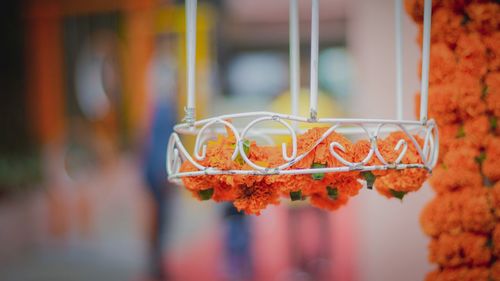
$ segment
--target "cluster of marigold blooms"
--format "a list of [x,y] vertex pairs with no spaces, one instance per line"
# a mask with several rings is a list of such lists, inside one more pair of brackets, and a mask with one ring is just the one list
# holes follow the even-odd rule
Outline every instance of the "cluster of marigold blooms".
[[[289,198],[293,201],[308,199],[313,206],[329,210],[334,210],[347,203],[350,197],[357,195],[363,185],[359,180],[365,180],[369,189],[373,186],[384,196],[402,199],[407,192],[416,191],[421,187],[428,174],[427,170],[418,168],[399,170],[392,169],[367,172],[354,171],[289,175],[207,175],[187,177],[182,178],[183,184],[199,200],[231,201],[237,209],[246,213],[259,215],[261,211],[271,204],[279,204],[280,197]],[[309,152],[306,156],[286,169],[302,169],[345,166],[330,153],[329,146],[333,141],[342,145],[345,151],[335,148],[337,153],[344,159],[351,162],[361,162],[369,153],[371,145],[367,139],[354,143],[342,135],[335,132],[328,135],[324,140],[316,144],[328,128],[312,128],[297,137],[297,155]],[[216,140],[208,142],[205,159],[197,162],[203,166],[225,170],[253,170],[240,155],[234,160],[230,160],[236,145],[235,136],[228,130],[227,135],[219,135]],[[377,147],[387,163],[394,163],[401,152],[394,149],[402,138],[408,143],[408,149],[400,163],[422,163],[421,157],[410,138],[402,132],[395,132],[382,139],[377,140]],[[285,163],[283,158],[281,146],[259,146],[255,141],[244,141],[244,152],[252,162],[262,167],[275,168]],[[198,168],[186,160],[181,167],[181,172],[198,171]],[[382,165],[384,164],[374,155],[366,165]],[[421,147],[424,141],[416,135],[415,139]]]
[[[424,232],[432,237],[429,247],[429,260],[438,265],[438,269],[428,274],[426,281],[487,281],[500,280],[500,203],[500,129],[498,122],[500,115],[500,5],[498,1],[488,1],[442,0],[433,2],[431,43],[429,103],[429,114],[438,124],[440,136],[440,160],[431,177],[430,182],[437,195],[424,209],[421,215],[421,222]],[[422,31],[423,0],[406,0],[405,4],[407,11]],[[422,42],[421,34],[417,41]]]

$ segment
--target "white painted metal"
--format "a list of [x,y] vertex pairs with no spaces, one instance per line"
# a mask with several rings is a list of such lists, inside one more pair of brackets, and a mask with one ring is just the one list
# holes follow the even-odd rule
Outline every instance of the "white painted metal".
[[310,120],[315,121],[317,118],[318,89],[318,62],[319,40],[319,0],[311,0],[312,4],[311,15],[311,44],[310,67]]
[[[290,0],[289,22],[290,50],[290,83],[291,105],[291,113],[296,116],[299,115],[299,105],[300,79],[300,42],[299,23],[299,19],[298,0]],[[294,123],[292,127],[296,128],[296,123]]]
[[189,123],[195,122],[195,92],[196,66],[195,62],[196,56],[196,32],[197,4],[197,0],[186,0],[186,25],[187,67],[187,104],[185,110],[185,116],[184,120]]
[[403,120],[403,53],[402,30],[402,0],[395,0],[395,50],[396,72],[396,115],[398,120]]
[[[238,118],[252,120],[242,129],[238,129],[231,123],[227,122],[225,118],[217,117],[198,121],[194,123],[194,130],[187,130],[191,132],[197,132],[196,144],[193,152],[194,158],[188,153],[179,136],[186,132],[185,129],[188,124],[181,124],[176,127],[176,131],[169,140],[167,168],[170,180],[186,176],[231,174],[248,175],[306,174],[322,172],[367,171],[393,169],[420,168],[431,170],[436,163],[438,154],[438,138],[437,127],[431,119],[425,125],[416,121],[376,120],[346,119],[318,119],[317,122],[323,124],[330,124],[329,128],[308,151],[297,156],[297,136],[290,124],[292,121],[309,122],[304,119],[286,115],[269,113],[248,113],[237,116],[233,115],[231,119],[236,122]],[[359,127],[371,144],[371,148],[362,162],[355,163],[349,162],[337,153],[335,149],[345,150],[340,143],[332,142],[329,145],[331,155],[345,166],[316,169],[291,169],[293,165],[305,157],[330,135],[340,131],[341,126],[352,126]],[[251,161],[245,153],[243,144],[245,140],[249,139],[247,136],[254,126],[265,121],[279,123],[287,129],[280,132],[284,135],[288,134],[291,139],[292,151],[291,156],[287,154],[286,144],[282,144],[282,156],[285,164],[271,168],[261,166]],[[208,128],[220,124],[230,129],[234,137],[236,146],[232,155],[233,160],[239,155],[254,170],[222,170],[204,166],[194,159],[203,160],[206,153],[206,145],[202,144],[201,140]],[[395,127],[393,131],[402,131],[406,137],[399,140],[393,150],[401,152],[394,163],[388,162],[378,150],[377,139],[381,137],[384,132],[383,128],[389,126]],[[408,142],[404,139],[409,139],[420,157],[415,163],[400,163],[408,150]],[[188,161],[200,170],[195,172],[180,172],[180,162]],[[374,157],[378,159],[384,165],[366,165]],[[413,135],[420,135],[424,140],[424,145],[420,144]]]
[[432,5],[432,0],[424,0],[424,25],[423,29],[422,60],[422,66],[421,89],[420,116],[420,120],[425,123],[428,118],[427,114],[428,108],[428,94],[430,53],[430,45],[431,37],[430,39],[431,27]]

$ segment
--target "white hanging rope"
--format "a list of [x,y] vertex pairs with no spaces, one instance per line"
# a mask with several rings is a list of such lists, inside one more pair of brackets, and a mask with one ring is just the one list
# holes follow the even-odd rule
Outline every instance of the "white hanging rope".
[[420,121],[426,123],[428,118],[427,116],[428,98],[429,69],[430,53],[430,31],[431,27],[432,5],[432,0],[425,0],[424,5],[424,22],[423,35],[422,68],[421,88],[420,115]]
[[312,0],[311,19],[311,44],[310,85],[310,120],[315,121],[317,118],[318,89],[318,60],[319,38],[319,0]]
[[[299,104],[300,78],[300,46],[299,21],[298,0],[290,0],[289,17],[289,32],[290,40],[289,45],[290,51],[289,55],[290,65],[290,83],[291,105],[291,111],[292,115],[299,115]],[[293,127],[296,128],[296,122],[293,122]]]
[[403,120],[403,58],[402,25],[402,0],[395,0],[395,49],[396,73],[396,116],[398,120]]
[[185,116],[184,121],[191,124],[195,122],[195,82],[196,76],[195,72],[196,48],[196,30],[197,4],[197,0],[186,0],[185,9],[186,7],[186,45],[187,67],[187,104],[185,110]]

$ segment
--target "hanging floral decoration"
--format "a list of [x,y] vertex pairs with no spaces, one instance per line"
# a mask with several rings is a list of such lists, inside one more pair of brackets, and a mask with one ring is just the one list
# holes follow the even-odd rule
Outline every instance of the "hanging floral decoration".
[[[500,115],[500,5],[498,1],[459,1],[442,0],[433,2],[429,88],[429,116],[437,122],[440,133],[440,157],[430,182],[437,195],[424,209],[421,215],[421,224],[424,232],[432,238],[429,247],[429,260],[438,265],[437,269],[427,275],[426,281],[495,281],[500,280],[500,208],[500,129],[498,122]],[[405,8],[422,32],[423,0],[405,0]],[[422,38],[420,34],[417,39],[418,43],[422,44]]]
[[[202,175],[182,178],[184,186],[199,200],[213,200],[217,202],[225,201],[232,202],[237,209],[248,214],[258,214],[269,205],[276,205],[280,203],[280,198],[288,198],[294,201],[308,199],[311,205],[328,210],[335,210],[347,203],[350,198],[356,195],[363,186],[362,181],[367,183],[368,189],[374,187],[381,194],[389,198],[395,197],[401,199],[409,192],[417,191],[426,179],[428,174],[427,170],[422,168],[401,169],[393,169],[364,172],[355,171],[326,173],[321,172],[309,174],[291,175],[239,175],[234,174],[214,175]],[[354,143],[339,133],[333,132],[320,141],[329,128],[320,127],[310,129],[297,137],[297,154],[306,154],[287,169],[301,169],[339,167],[345,166],[329,152],[330,144],[334,142],[342,146],[342,150],[335,148],[335,152],[348,162],[362,162],[367,156],[373,145],[368,141],[362,140]],[[232,161],[232,157],[236,144],[236,139],[228,128],[226,135],[218,135],[216,139],[208,142],[204,159],[197,163],[203,166],[225,170],[252,170],[253,168],[244,161],[240,154]],[[402,153],[394,148],[403,139],[407,144],[407,149],[400,162],[404,164],[413,163],[422,163],[421,157],[411,139],[404,132],[393,132],[383,139],[377,140],[377,148],[384,160],[390,163],[396,162]],[[244,141],[244,151],[249,160],[262,167],[275,168],[286,163],[283,158],[281,146],[260,146],[254,141]],[[200,171],[197,167],[188,161],[184,161],[180,169],[181,172]],[[366,165],[384,165],[377,157],[373,156]],[[412,136],[419,145],[423,147],[423,140],[418,136]]]

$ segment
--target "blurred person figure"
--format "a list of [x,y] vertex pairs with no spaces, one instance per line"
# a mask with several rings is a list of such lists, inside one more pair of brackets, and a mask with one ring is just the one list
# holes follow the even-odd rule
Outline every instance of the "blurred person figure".
[[224,265],[227,281],[248,281],[253,280],[253,265],[251,249],[251,225],[250,218],[243,213],[238,211],[232,204],[229,203],[224,205],[225,234],[224,241],[224,248],[225,254]]
[[166,161],[167,143],[173,127],[176,123],[177,115],[176,109],[177,105],[176,99],[177,87],[176,62],[174,58],[173,47],[174,42],[170,40],[161,40],[157,45],[156,53],[153,58],[149,73],[151,98],[149,127],[145,144],[144,155],[144,175],[146,184],[153,200],[152,217],[152,222],[149,235],[150,273],[153,280],[167,280],[167,275],[163,251],[169,233],[171,208],[174,189],[169,184],[166,171]]
[[291,281],[301,281],[305,280],[316,281],[322,281],[331,280],[331,272],[329,272],[329,267],[332,261],[331,254],[331,246],[330,241],[332,237],[331,227],[328,212],[309,205],[299,203],[290,206],[288,213],[288,231],[289,235],[288,239],[290,259],[292,270],[292,274]]

